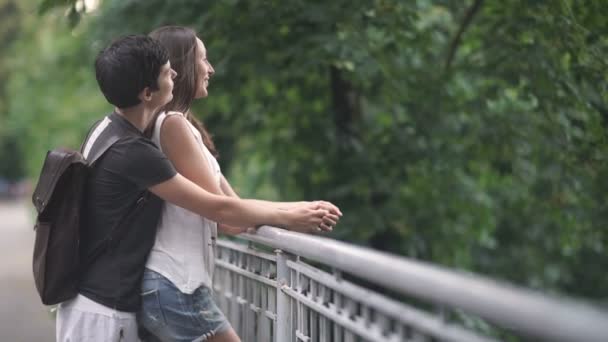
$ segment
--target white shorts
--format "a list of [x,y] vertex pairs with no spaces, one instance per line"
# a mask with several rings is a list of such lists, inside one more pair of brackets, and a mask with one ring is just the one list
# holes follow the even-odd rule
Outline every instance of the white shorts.
[[73,299],[62,303],[57,307],[56,326],[56,342],[139,342],[138,338],[136,317],[136,313],[117,311],[95,302],[81,295],[79,295]]

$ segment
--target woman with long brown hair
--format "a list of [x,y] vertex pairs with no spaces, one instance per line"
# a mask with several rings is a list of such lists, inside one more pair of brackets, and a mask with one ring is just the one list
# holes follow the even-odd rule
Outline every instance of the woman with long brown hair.
[[[239,337],[214,302],[212,294],[212,281],[215,257],[214,252],[217,233],[238,234],[244,230],[217,223],[176,206],[166,203],[162,213],[155,242],[147,263],[142,285],[142,309],[139,315],[139,323],[149,335],[148,340],[175,341],[240,341]],[[209,80],[215,71],[208,59],[205,46],[194,30],[185,27],[167,26],[154,31],[149,34],[168,50],[170,62],[177,75],[174,80],[173,99],[159,111],[146,132],[169,159],[178,172],[199,186],[212,193],[229,196],[238,197],[222,173],[216,159],[217,153],[210,135],[200,121],[195,118],[191,111],[191,104],[195,99],[207,97]],[[336,224],[342,214],[333,204],[326,202],[279,202],[257,201],[262,205],[289,210],[310,206],[323,208],[329,211],[317,229],[328,231]]]

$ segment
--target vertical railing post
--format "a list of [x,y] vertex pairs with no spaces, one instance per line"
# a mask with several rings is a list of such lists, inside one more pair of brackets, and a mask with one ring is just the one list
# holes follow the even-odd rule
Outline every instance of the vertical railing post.
[[277,271],[277,288],[276,292],[277,296],[276,301],[277,305],[275,330],[274,339],[275,342],[286,342],[291,341],[290,320],[291,319],[290,302],[289,296],[283,292],[282,288],[285,286],[290,286],[291,279],[290,278],[290,271],[287,265],[288,255],[281,250],[277,249],[275,252],[277,257],[276,261]]

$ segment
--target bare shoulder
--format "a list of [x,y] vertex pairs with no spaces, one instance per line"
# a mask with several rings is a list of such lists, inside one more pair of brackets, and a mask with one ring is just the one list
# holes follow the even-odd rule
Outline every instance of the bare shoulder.
[[189,132],[189,128],[187,120],[182,113],[178,112],[167,112],[166,117],[162,123],[160,130],[161,136],[165,135],[176,136],[188,133]]

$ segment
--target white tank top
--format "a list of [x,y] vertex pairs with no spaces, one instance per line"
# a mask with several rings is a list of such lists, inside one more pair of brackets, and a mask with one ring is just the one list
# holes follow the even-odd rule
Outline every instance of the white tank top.
[[[214,222],[173,204],[165,202],[159,223],[155,242],[148,259],[146,267],[166,277],[183,293],[191,294],[202,285],[212,288],[212,282],[215,258],[215,252],[217,233],[217,224]],[[193,125],[188,122],[190,129],[201,149],[200,151],[208,162],[214,177],[214,181],[220,184],[221,172],[218,162],[203,143],[200,133]],[[168,112],[159,115],[155,124],[152,140],[162,151],[160,140],[160,129],[165,118],[171,115],[184,115],[178,112]]]

